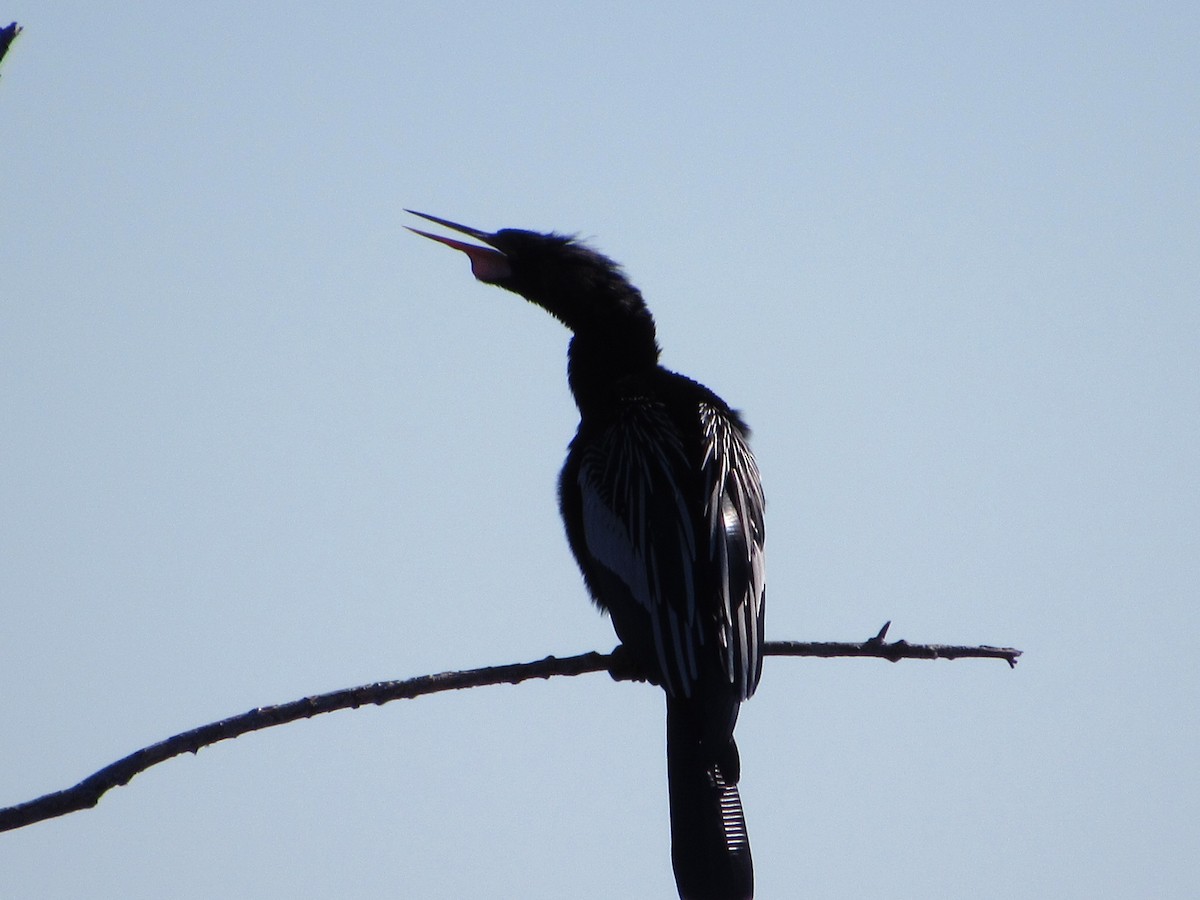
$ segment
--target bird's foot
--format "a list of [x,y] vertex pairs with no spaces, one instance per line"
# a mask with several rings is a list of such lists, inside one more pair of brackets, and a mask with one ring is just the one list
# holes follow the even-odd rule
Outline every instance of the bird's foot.
[[629,647],[624,644],[618,644],[610,654],[608,672],[614,681],[632,681],[647,682],[657,684],[658,680],[649,673]]

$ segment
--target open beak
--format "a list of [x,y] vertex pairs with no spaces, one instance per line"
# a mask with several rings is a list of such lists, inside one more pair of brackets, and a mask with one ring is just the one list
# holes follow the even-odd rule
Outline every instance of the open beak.
[[[406,226],[410,231],[465,253],[470,260],[473,274],[478,280],[487,283],[497,283],[512,275],[512,270],[508,260],[504,254],[490,246],[483,247]],[[488,244],[492,243],[493,235],[489,233],[427,214],[407,209],[405,211]]]

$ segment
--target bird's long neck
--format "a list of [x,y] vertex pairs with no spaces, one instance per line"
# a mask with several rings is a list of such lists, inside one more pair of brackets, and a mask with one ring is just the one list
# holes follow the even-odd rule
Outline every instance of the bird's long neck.
[[647,312],[644,317],[615,323],[608,327],[599,327],[577,331],[570,343],[568,354],[568,380],[570,388],[582,415],[613,401],[629,390],[629,384],[636,384],[658,367],[659,348],[656,342],[653,321]]

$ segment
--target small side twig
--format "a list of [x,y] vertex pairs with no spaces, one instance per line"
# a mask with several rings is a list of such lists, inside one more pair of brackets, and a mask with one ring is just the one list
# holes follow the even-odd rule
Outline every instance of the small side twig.
[[[136,775],[175,756],[259,730],[339,710],[374,705],[441,692],[496,684],[516,684],[530,679],[607,672],[616,680],[636,679],[626,654],[618,650],[611,654],[592,652],[564,658],[550,656],[538,661],[427,675],[403,680],[381,682],[317,695],[278,705],[268,706],[195,728],[139,750],[103,768],[72,787],[0,810],[0,832],[93,807],[108,790],[126,784]],[[906,659],[1000,658],[1014,666],[1022,651],[1009,648],[909,644],[903,640],[885,644],[887,625],[875,637],[860,643],[826,642],[768,642],[763,650],[767,656],[852,657],[873,657],[896,661]]]

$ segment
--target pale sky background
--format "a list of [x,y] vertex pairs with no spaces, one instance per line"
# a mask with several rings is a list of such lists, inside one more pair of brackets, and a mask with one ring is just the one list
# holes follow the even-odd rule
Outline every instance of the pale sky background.
[[[32,1],[0,5],[0,20],[26,26],[0,75],[0,806],[62,788],[149,742],[252,707],[370,681],[612,647],[611,625],[591,609],[561,533],[553,486],[577,418],[564,379],[565,330],[514,296],[473,283],[464,258],[403,232],[405,205],[488,229],[511,226],[580,232],[624,264],[656,313],[665,364],[701,379],[749,417],[768,495],[769,637],[860,641],[893,619],[893,638],[1020,646],[1022,663],[771,660],[738,729],[760,898],[1194,898],[1200,890],[1200,653],[1200,7],[1193,3],[818,4],[172,3]],[[276,728],[158,766],[86,811],[0,836],[0,898],[674,898],[668,847],[662,699],[655,689],[594,676],[425,698]]]

